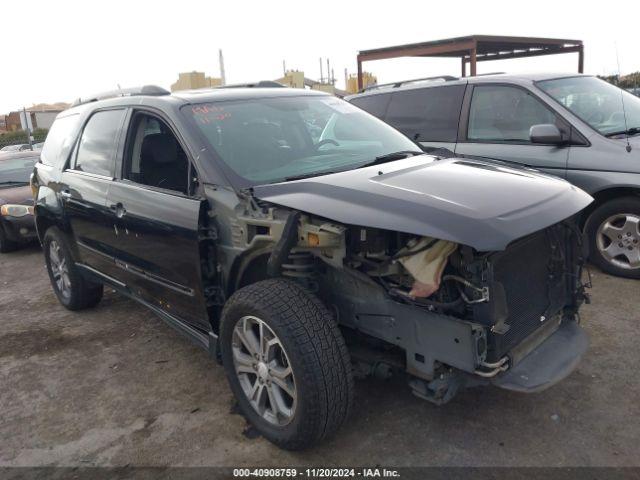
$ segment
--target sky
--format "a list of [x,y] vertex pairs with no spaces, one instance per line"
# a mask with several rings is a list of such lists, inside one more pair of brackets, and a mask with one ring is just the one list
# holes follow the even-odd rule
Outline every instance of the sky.
[[[319,78],[319,58],[329,58],[339,87],[344,87],[344,68],[355,74],[357,51],[367,49],[474,34],[552,37],[583,40],[585,45],[585,73],[600,74],[627,73],[640,70],[636,17],[627,9],[586,1],[445,1],[300,1],[279,0],[275,1],[119,0],[102,1],[34,0],[27,2],[8,0],[2,4],[2,37],[5,41],[0,59],[0,114],[37,103],[69,102],[80,96],[144,84],[155,84],[168,88],[177,78],[178,72],[197,70],[212,76],[219,76],[218,49],[223,49],[227,83],[237,83],[276,78],[282,75],[284,60],[288,69],[303,70],[309,78]],[[375,74],[380,83],[437,75],[460,75],[459,59],[405,58],[364,63],[365,69]],[[478,73],[501,72],[577,72],[577,53],[542,57],[478,63]]]

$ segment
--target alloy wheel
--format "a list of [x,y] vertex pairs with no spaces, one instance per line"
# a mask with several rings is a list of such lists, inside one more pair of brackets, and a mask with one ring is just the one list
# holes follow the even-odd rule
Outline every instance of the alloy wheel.
[[640,215],[626,213],[613,215],[606,219],[599,227],[596,234],[596,245],[600,253],[609,263],[623,269],[634,270],[640,268]]
[[264,321],[254,316],[243,316],[234,327],[232,338],[232,349],[234,368],[242,388],[253,409],[264,419],[273,425],[284,426],[292,420],[295,413],[297,401],[297,392],[293,373],[288,356],[279,338]]
[[71,294],[71,284],[69,276],[69,272],[66,258],[63,253],[60,246],[57,241],[52,240],[49,245],[49,259],[52,275],[57,288],[61,295],[65,298],[69,298]]

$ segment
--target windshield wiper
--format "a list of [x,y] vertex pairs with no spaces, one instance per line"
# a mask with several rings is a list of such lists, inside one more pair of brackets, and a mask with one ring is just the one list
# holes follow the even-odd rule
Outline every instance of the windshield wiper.
[[407,158],[411,156],[422,155],[426,153],[422,151],[414,151],[408,150],[406,151],[400,151],[387,154],[376,157],[373,161],[368,162],[357,168],[362,168],[370,166],[375,165],[386,163]]
[[290,176],[284,178],[284,181],[291,181],[304,179],[327,175],[340,172],[345,170],[329,170],[327,171],[323,171],[307,173],[302,174],[298,175]]
[[[357,167],[358,168],[389,162],[406,158],[411,156],[422,155],[426,152],[420,151],[411,151],[400,151],[376,157],[374,160],[366,163]],[[293,176],[286,177],[284,180],[289,181],[299,180],[309,178],[347,171],[352,169],[352,167],[340,170],[331,170],[307,173]]]
[[640,127],[631,127],[630,129],[614,132],[612,132],[605,135],[605,136],[609,138],[615,136],[624,135],[633,136],[639,134],[640,134]]

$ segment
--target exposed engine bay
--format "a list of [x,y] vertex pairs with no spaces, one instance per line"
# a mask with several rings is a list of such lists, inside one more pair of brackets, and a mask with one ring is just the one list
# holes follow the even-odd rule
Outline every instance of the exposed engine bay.
[[[572,293],[570,285],[579,275],[582,259],[565,257],[575,248],[565,248],[566,241],[576,245],[581,242],[580,235],[571,219],[517,241],[501,252],[477,252],[472,248],[449,241],[371,228],[342,226],[331,223],[322,223],[302,215],[298,231],[299,239],[292,251],[299,253],[308,252],[334,267],[347,269],[363,274],[381,285],[395,299],[435,311],[452,314],[490,325],[497,331],[503,329],[508,316],[504,303],[507,290],[514,293],[512,288],[505,289],[504,281],[522,281],[522,290],[530,290],[533,281],[545,284],[550,305],[555,304],[553,291]],[[497,268],[508,262],[517,263],[522,275]],[[491,304],[493,299],[493,309],[490,313],[476,307],[482,304]],[[497,278],[515,274],[518,278]],[[539,276],[540,267],[546,272]],[[527,270],[537,265],[537,269]]]
[[[415,393],[432,401],[445,402],[452,387],[448,382],[439,393],[433,393],[433,383],[461,371],[482,379],[491,379],[508,370],[558,329],[563,321],[575,319],[578,307],[586,297],[580,280],[584,254],[580,248],[581,236],[572,218],[512,242],[504,251],[480,252],[471,247],[440,239],[373,228],[343,225],[299,212],[268,208],[267,219],[258,222],[265,238],[278,241],[270,253],[267,269],[271,276],[282,275],[303,283],[333,308],[341,325],[383,355],[393,350],[404,350],[405,359],[403,369],[423,383],[413,387]],[[244,217],[248,226],[242,230],[250,232],[257,219]],[[373,359],[377,369],[381,360]],[[250,243],[263,236],[258,234]]]

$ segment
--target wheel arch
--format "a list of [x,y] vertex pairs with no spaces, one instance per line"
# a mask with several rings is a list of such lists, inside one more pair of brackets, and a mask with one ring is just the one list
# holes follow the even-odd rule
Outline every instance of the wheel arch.
[[256,282],[269,278],[267,272],[267,262],[272,250],[272,246],[268,246],[247,252],[237,258],[234,262],[229,275],[229,280],[227,283],[227,298],[233,294],[238,289]]
[[640,197],[640,186],[614,186],[590,193],[594,200],[590,205],[588,205],[582,213],[580,219],[581,228],[585,228],[588,219],[595,210],[607,202],[616,199],[626,197]]
[[78,248],[70,227],[68,223],[63,221],[60,217],[52,214],[51,212],[39,205],[36,205],[35,210],[35,225],[38,238],[41,245],[44,245],[44,238],[46,233],[50,228],[55,227],[66,236],[71,252],[74,257],[75,261],[77,261],[79,257]]

